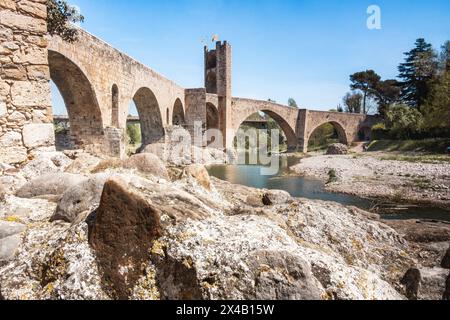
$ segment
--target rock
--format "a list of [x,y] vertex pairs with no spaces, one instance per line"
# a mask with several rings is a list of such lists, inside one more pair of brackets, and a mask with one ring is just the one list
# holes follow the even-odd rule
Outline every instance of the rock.
[[450,299],[450,273],[448,277],[447,276],[446,284],[446,288],[443,296],[443,300],[449,301]]
[[77,220],[78,216],[82,213],[88,211],[90,212],[96,208],[100,202],[100,199],[103,188],[108,176],[100,174],[85,180],[78,184],[66,190],[59,201],[55,212],[50,221],[57,221],[59,220],[71,223]]
[[46,147],[53,146],[55,142],[54,127],[53,123],[48,123],[46,124],[28,124],[24,126],[22,134],[23,134],[23,138],[24,144],[27,148],[34,149],[41,147]]
[[108,180],[104,187],[99,207],[96,212],[89,236],[89,242],[96,252],[102,274],[105,280],[104,285],[114,298],[123,299],[128,299],[131,290],[142,275],[141,265],[147,261],[147,257],[152,241],[161,236],[162,232],[159,213],[146,200],[135,194],[129,192],[127,186],[116,180]]
[[333,144],[328,147],[326,155],[344,155],[348,154],[348,146],[345,146],[347,145],[336,143],[338,144]]
[[25,225],[13,222],[1,221],[0,219],[0,239],[3,239],[20,233],[24,231],[26,227],[25,226]]
[[450,247],[446,252],[443,259],[442,258],[441,267],[446,269],[450,269]]
[[190,165],[185,168],[185,172],[188,177],[192,177],[197,180],[198,183],[204,188],[209,191],[211,190],[211,183],[209,174],[204,165],[197,164],[193,164],[191,165]]
[[322,291],[318,289],[320,285],[317,280],[313,277],[309,264],[298,256],[290,252],[264,250],[256,252],[250,256],[249,267],[254,275],[255,283],[255,296],[250,297],[259,300],[320,300]]
[[12,164],[19,164],[24,162],[28,159],[27,156],[28,156],[26,148],[21,146],[12,146],[10,147],[0,147],[0,162]]
[[71,173],[86,174],[90,173],[98,166],[101,161],[100,159],[91,155],[86,153],[81,153],[83,154],[78,155],[74,160],[65,170],[65,172]]
[[6,195],[7,193],[5,188],[4,188],[2,183],[0,181],[0,203],[4,201],[6,197]]
[[31,198],[46,195],[62,195],[67,190],[79,184],[87,179],[86,177],[79,175],[64,173],[60,172],[60,173],[47,174],[34,179],[27,183],[21,188],[16,192],[16,196],[23,198]]
[[434,222],[418,220],[411,219],[413,220],[386,220],[385,223],[392,227],[400,233],[404,235],[407,240],[420,243],[443,242],[450,241],[450,224],[443,222]]
[[169,176],[166,168],[163,162],[156,155],[148,153],[143,153],[141,154],[137,154],[130,157],[129,159],[125,160],[123,166],[127,169],[136,169],[142,173],[148,174],[168,180],[169,180]]
[[10,261],[13,257],[17,249],[21,242],[21,236],[18,234],[17,234],[1,239],[0,240],[0,264],[3,263]]
[[446,282],[449,272],[447,269],[437,268],[412,268],[407,271],[401,282],[405,286],[406,292],[406,296],[411,300],[441,300],[445,294],[446,288]]
[[29,179],[47,174],[59,172],[63,172],[66,168],[72,161],[66,156],[60,152],[40,152],[34,155],[34,159],[29,162],[22,168],[22,172],[23,176]]

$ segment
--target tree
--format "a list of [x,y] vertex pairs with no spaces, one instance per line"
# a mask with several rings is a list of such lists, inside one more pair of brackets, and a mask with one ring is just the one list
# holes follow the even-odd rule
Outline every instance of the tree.
[[423,112],[425,116],[425,127],[429,130],[435,129],[447,131],[447,135],[450,131],[449,124],[450,126],[450,69],[441,76],[437,77],[431,86],[429,96],[423,107]]
[[289,106],[292,107],[298,108],[298,106],[296,102],[293,98],[289,98],[288,103]]
[[387,112],[388,112],[389,106],[397,102],[400,97],[401,90],[399,84],[397,80],[389,79],[390,80],[381,81],[376,85],[374,93],[374,98],[378,105],[378,112],[381,116],[385,117]]
[[410,51],[405,53],[406,57],[404,63],[400,64],[399,69],[399,78],[403,80],[401,84],[402,89],[401,94],[401,101],[412,107],[419,109],[426,99],[429,92],[429,83],[437,71],[437,67],[436,54],[433,49],[431,44],[427,43],[423,38],[418,38],[415,43],[415,48]]
[[403,104],[393,105],[387,113],[386,120],[386,128],[390,130],[390,135],[398,139],[410,139],[417,133],[421,130],[423,123],[423,116],[417,109],[411,108],[407,105]]
[[343,98],[343,102],[346,107],[346,112],[349,113],[361,113],[362,104],[363,96],[361,93],[350,92],[346,94],[347,95]]
[[337,109],[336,108],[337,112],[342,113],[344,112],[344,110],[342,106],[340,105],[342,104],[338,104]]
[[358,90],[362,91],[363,95],[363,104],[362,109],[364,114],[367,114],[367,98],[374,95],[376,87],[381,79],[381,77],[372,70],[367,70],[362,72],[358,72],[350,76],[350,79],[352,83],[350,87],[353,90]]
[[47,30],[50,35],[58,35],[64,40],[70,42],[74,42],[77,38],[77,30],[71,23],[83,22],[84,18],[79,12],[77,8],[68,4],[65,0],[47,0]]
[[439,70],[440,74],[443,74],[450,71],[450,41],[446,41],[446,43],[441,47],[442,49],[439,59]]

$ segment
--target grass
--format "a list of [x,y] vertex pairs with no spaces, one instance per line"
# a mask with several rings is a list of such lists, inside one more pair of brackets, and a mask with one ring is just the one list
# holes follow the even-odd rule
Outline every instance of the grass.
[[389,151],[418,152],[440,154],[445,154],[447,149],[450,145],[450,139],[446,138],[436,139],[412,140],[377,140],[372,142],[369,146],[368,151]]
[[337,180],[337,174],[335,169],[330,169],[332,170],[329,170],[328,174],[329,178],[327,184],[332,183],[337,182],[338,178]]

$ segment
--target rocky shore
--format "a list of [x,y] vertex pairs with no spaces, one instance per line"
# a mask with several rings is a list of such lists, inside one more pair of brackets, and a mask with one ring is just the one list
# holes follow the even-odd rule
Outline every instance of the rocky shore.
[[[446,162],[433,163],[413,162],[390,160],[385,160],[382,154],[373,155],[356,154],[352,155],[319,155],[311,157],[302,158],[299,164],[291,168],[298,174],[318,178],[327,183],[326,187],[328,191],[350,194],[366,198],[392,200],[396,202],[402,202],[434,205],[444,208],[450,208],[450,163]],[[330,171],[334,177],[330,180]]]
[[428,247],[420,246],[381,221],[378,216],[353,207],[346,207],[335,203],[293,198],[284,191],[261,190],[235,185],[210,177],[203,165],[165,163],[152,153],[143,153],[124,160],[100,159],[81,152],[68,153],[42,153],[20,168],[2,166],[0,180],[0,297],[7,299],[317,299],[377,299],[381,300],[422,299],[441,299],[449,296],[448,278],[450,271],[447,239]]

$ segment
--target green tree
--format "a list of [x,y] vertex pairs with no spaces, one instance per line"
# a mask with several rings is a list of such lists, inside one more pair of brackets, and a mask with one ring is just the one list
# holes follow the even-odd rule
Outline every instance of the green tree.
[[425,128],[428,130],[438,129],[440,131],[446,131],[448,135],[450,132],[450,69],[442,75],[436,78],[431,87],[428,99],[426,101],[423,107],[423,112],[425,116]]
[[363,94],[363,101],[362,110],[364,114],[367,114],[367,99],[375,94],[375,89],[382,78],[372,70],[367,70],[362,72],[358,72],[350,76],[351,86],[350,86],[352,90],[360,90]]
[[436,54],[433,49],[431,44],[427,43],[423,38],[418,38],[415,43],[415,47],[410,51],[405,53],[406,57],[404,63],[400,64],[399,69],[399,78],[402,79],[401,85],[402,89],[401,94],[401,101],[412,107],[419,109],[426,99],[430,89],[430,80],[433,78],[437,71],[437,63]]
[[140,125],[138,124],[128,124],[127,127],[127,131],[128,141],[130,145],[137,145],[141,143],[141,136]]
[[77,9],[76,7],[70,5],[64,0],[47,0],[47,30],[50,35],[58,35],[64,40],[70,42],[74,42],[77,38],[77,29],[71,23],[83,22],[84,18]]
[[350,113],[361,113],[363,96],[361,93],[350,92],[346,94],[347,95],[343,98],[343,102],[346,108],[345,112]]
[[440,74],[444,74],[446,72],[450,72],[450,41],[446,41],[446,43],[442,46],[442,50],[439,58],[439,70]]
[[381,116],[385,117],[389,109],[389,106],[397,102],[400,97],[401,90],[398,81],[392,79],[388,79],[390,80],[381,81],[376,85],[374,93],[374,98],[378,105],[378,112]]
[[407,105],[403,104],[399,104],[397,105],[393,105],[387,113],[386,118],[386,128],[390,131],[390,135],[398,139],[410,139],[421,130],[423,123],[423,116],[417,109],[411,108]]
[[288,102],[288,106],[298,108],[298,106],[296,102],[293,98],[289,98]]

